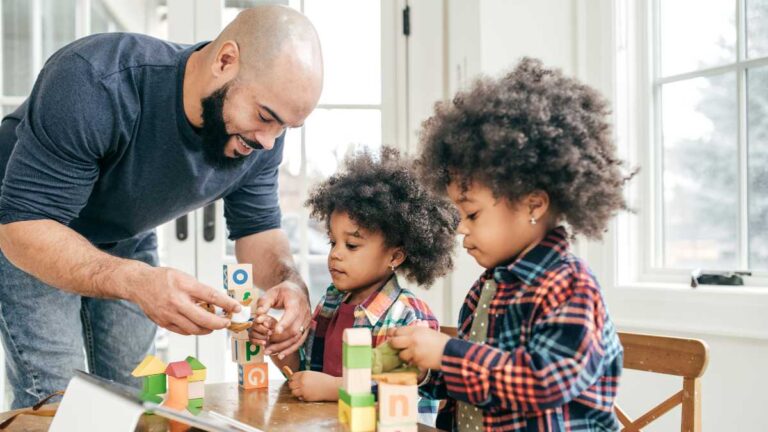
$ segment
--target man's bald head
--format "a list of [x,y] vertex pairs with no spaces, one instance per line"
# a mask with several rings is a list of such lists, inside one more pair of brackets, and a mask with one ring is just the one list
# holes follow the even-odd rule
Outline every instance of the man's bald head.
[[265,5],[244,10],[228,25],[212,43],[215,52],[227,41],[234,41],[239,46],[241,67],[246,75],[254,74],[259,75],[272,73],[276,62],[289,62],[306,74],[313,74],[322,80],[322,58],[320,44],[316,30],[307,17],[292,8],[276,5]]

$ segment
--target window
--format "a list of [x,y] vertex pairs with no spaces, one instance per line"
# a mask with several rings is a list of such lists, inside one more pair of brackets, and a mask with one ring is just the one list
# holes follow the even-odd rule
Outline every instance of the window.
[[[302,206],[312,186],[335,172],[347,154],[364,147],[377,151],[382,141],[382,69],[381,2],[377,0],[303,0],[289,3],[306,14],[315,26],[320,36],[324,58],[324,88],[318,107],[309,117],[301,130],[288,130],[283,163],[280,169],[280,199],[283,216],[282,226],[289,237],[292,253],[309,288],[311,301],[314,306],[330,283],[326,261],[329,247],[324,224],[310,219],[308,210]],[[226,23],[235,17],[237,10],[226,7],[224,17]],[[234,255],[234,243],[228,242],[227,255]],[[338,23],[341,14],[355,18]],[[225,5],[247,6],[236,2],[227,1]]]
[[642,238],[650,239],[645,248],[649,270],[687,272],[694,268],[733,270],[751,270],[759,273],[768,270],[768,106],[768,0],[725,0],[702,2],[694,0],[655,0],[643,16],[650,18],[649,26],[638,23],[638,29],[649,28],[645,42],[649,59],[647,87],[649,96],[649,156],[645,158],[644,174],[640,180],[650,183],[641,208],[641,218],[646,218]]

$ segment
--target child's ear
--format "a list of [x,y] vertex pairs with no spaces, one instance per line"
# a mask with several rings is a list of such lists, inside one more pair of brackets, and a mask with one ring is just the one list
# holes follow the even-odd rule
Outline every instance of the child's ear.
[[532,218],[539,219],[545,215],[549,208],[550,202],[548,194],[544,191],[538,190],[529,194],[525,199],[525,206],[528,210]]
[[402,249],[398,248],[394,252],[391,259],[390,266],[390,267],[394,266],[396,268],[400,266],[405,260],[406,256]]

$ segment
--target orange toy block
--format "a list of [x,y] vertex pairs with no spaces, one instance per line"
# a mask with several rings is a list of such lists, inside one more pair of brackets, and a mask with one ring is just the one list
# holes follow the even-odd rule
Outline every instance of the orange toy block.
[[240,387],[246,390],[268,387],[268,363],[254,363],[252,364],[245,364],[238,365],[238,382]]
[[166,400],[163,404],[164,406],[178,410],[185,410],[187,407],[189,398],[188,397],[189,391],[187,378],[175,378],[171,376],[168,376],[168,391]]

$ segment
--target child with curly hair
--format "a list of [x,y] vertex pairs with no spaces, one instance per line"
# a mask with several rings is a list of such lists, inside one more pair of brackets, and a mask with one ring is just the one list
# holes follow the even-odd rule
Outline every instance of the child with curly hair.
[[[397,273],[420,285],[428,285],[452,268],[452,253],[458,214],[449,201],[430,193],[418,181],[410,166],[394,149],[384,147],[377,161],[367,150],[347,159],[342,170],[317,186],[311,193],[306,203],[311,209],[312,216],[326,222],[331,248],[328,257],[328,266],[333,282],[316,308],[308,337],[301,352],[284,358],[272,357],[276,365],[301,371],[293,374],[290,384],[293,394],[305,401],[332,401],[338,399],[338,388],[342,386],[342,332],[348,327],[366,327],[372,330],[374,348],[385,341],[387,329],[394,327],[420,325],[426,328],[439,329],[438,323],[428,306],[410,291],[399,286]],[[274,319],[252,328],[252,338],[263,341],[270,335]],[[436,401],[426,401],[420,405],[420,413],[436,412]]]
[[596,91],[532,59],[524,59],[502,79],[480,79],[469,91],[459,93],[452,101],[437,105],[435,114],[424,123],[418,162],[420,175],[433,191],[447,195],[459,209],[461,220],[457,229],[469,254],[486,270],[469,291],[460,312],[458,337],[452,338],[431,329],[407,328],[392,330],[390,344],[400,350],[401,359],[434,371],[431,382],[422,388],[422,394],[449,401],[438,416],[437,427],[462,431],[613,431],[619,428],[613,409],[624,354],[596,279],[585,263],[570,252],[565,222],[571,233],[599,239],[615,212],[628,208],[621,192],[626,176],[611,139],[606,102]]

